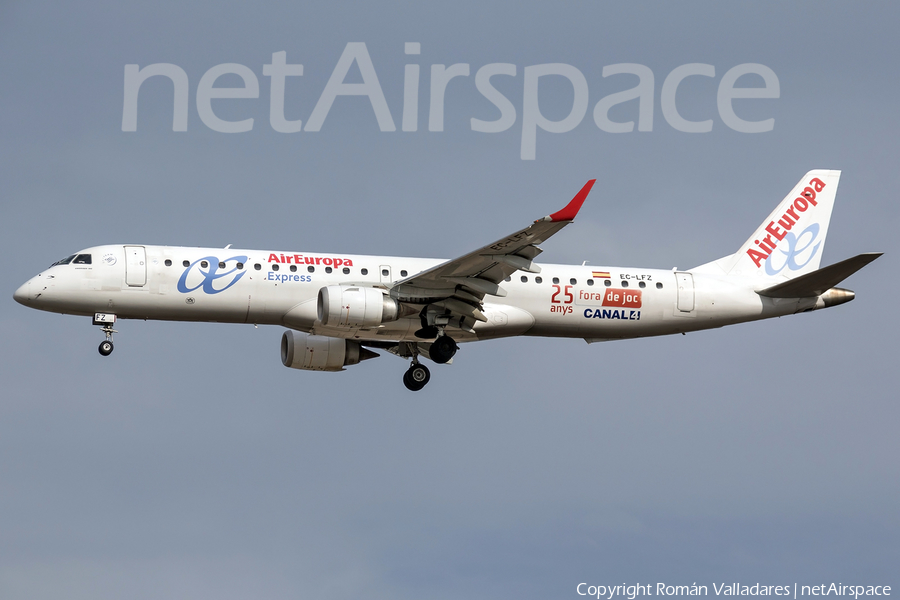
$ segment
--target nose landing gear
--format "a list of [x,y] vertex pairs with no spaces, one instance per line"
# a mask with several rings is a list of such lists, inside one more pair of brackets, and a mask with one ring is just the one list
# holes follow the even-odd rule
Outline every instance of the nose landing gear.
[[99,353],[103,356],[107,356],[113,352],[114,346],[113,342],[110,340],[104,340],[99,346]]
[[95,313],[93,321],[93,325],[101,325],[101,331],[105,334],[106,338],[99,346],[98,351],[103,356],[108,356],[114,351],[113,334],[118,332],[112,328],[117,318],[114,314],[102,313]]

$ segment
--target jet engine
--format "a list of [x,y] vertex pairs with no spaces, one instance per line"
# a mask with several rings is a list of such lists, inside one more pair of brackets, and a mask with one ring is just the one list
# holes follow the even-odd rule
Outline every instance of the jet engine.
[[312,335],[291,330],[284,332],[281,343],[281,358],[284,365],[290,368],[321,371],[342,371],[344,366],[357,364],[361,361],[379,356],[378,354],[362,347],[359,343],[353,341],[323,336]]
[[335,286],[324,287],[319,290],[317,302],[317,315],[320,322],[329,327],[347,328],[370,327],[397,320],[401,315],[401,308],[399,302],[375,288],[359,286]]

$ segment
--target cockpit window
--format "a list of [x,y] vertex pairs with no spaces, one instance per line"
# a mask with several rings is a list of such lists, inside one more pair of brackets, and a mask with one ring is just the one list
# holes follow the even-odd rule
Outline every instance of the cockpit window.
[[72,264],[91,264],[91,254],[78,254],[72,262]]
[[52,264],[51,266],[64,265],[69,264],[75,257],[75,255],[71,255]]

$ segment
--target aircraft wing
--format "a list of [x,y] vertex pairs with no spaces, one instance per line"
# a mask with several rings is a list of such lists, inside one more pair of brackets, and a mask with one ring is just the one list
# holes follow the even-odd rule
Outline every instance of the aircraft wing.
[[499,285],[517,270],[533,273],[540,273],[540,268],[532,263],[533,259],[543,251],[536,245],[548,239],[573,220],[596,180],[590,180],[563,209],[536,221],[527,227],[486,246],[395,283],[390,290],[391,296],[402,302],[440,305],[454,314],[471,317],[480,321],[487,320],[481,313],[482,301],[485,295],[506,296],[506,291]]

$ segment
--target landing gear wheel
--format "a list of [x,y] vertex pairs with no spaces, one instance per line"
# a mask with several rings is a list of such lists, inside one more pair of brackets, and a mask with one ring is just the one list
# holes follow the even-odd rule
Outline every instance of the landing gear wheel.
[[431,345],[429,349],[429,355],[434,362],[440,364],[446,363],[452,359],[458,348],[456,343],[449,335],[442,335],[435,340]]
[[403,376],[403,383],[410,391],[419,391],[430,381],[430,372],[424,365],[417,363],[410,365],[410,367]]
[[111,354],[114,348],[113,341],[113,334],[117,333],[113,328],[113,323],[115,323],[115,314],[95,313],[93,323],[96,325],[102,325],[101,330],[106,335],[106,340],[101,343],[98,348],[99,352],[102,356],[107,356]]

